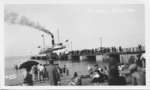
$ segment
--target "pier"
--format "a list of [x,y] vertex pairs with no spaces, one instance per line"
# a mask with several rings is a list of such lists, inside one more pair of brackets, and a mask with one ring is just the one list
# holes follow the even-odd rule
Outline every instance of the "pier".
[[129,48],[119,49],[121,50],[117,49],[111,50],[111,48],[107,49],[109,48],[106,48],[102,50],[93,49],[83,50],[78,50],[70,51],[69,53],[62,55],[65,56],[66,56],[65,59],[70,60],[81,60],[79,61],[86,60],[99,61],[103,61],[103,58],[108,57],[106,56],[111,57],[116,57],[114,58],[119,59],[119,62],[128,62],[123,60],[122,61],[122,57],[125,57],[126,56],[129,60],[130,56],[134,56],[137,57],[137,55],[141,55],[141,54],[145,53],[145,52],[144,48],[141,48],[141,49],[137,47],[133,47],[135,48]]

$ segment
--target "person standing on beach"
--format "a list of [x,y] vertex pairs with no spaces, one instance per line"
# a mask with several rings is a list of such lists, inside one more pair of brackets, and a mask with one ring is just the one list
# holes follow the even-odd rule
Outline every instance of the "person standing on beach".
[[39,80],[42,81],[43,79],[43,75],[44,67],[41,63],[38,67],[39,71]]
[[68,76],[69,75],[69,71],[66,65],[64,65],[63,69],[62,67],[62,72]]
[[59,64],[55,64],[54,75],[54,83],[55,85],[59,85],[60,83],[60,76],[62,71],[60,67],[59,68]]
[[64,65],[64,67],[62,69],[63,73],[66,73],[66,65]]
[[51,60],[50,59],[49,64],[46,68],[48,73],[48,78],[50,85],[57,85],[58,81],[57,83],[58,80],[58,76],[57,78],[58,74],[57,69],[55,65],[54,66],[54,62],[55,61]]
[[38,69],[36,64],[35,66],[34,64],[33,69],[34,81],[37,81],[38,79]]
[[43,80],[46,80],[48,78],[48,74],[47,70],[46,65],[44,65],[43,78]]

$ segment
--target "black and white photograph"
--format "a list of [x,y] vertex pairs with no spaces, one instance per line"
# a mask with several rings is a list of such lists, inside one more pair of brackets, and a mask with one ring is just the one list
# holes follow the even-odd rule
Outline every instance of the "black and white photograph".
[[4,31],[4,85],[7,86],[55,86],[99,86],[146,86],[147,63],[146,52],[146,41],[145,37],[146,33],[146,18],[145,16],[146,12],[145,8],[146,8],[145,4],[139,3],[127,4],[129,3],[106,3],[102,4],[90,3],[62,4],[58,3],[52,4],[47,3],[43,4],[33,4],[35,3],[27,4],[12,4],[6,3],[8,4],[4,4]]

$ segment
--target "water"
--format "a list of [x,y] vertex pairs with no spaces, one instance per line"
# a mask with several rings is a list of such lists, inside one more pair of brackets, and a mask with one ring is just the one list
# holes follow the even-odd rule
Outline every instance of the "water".
[[[30,60],[29,58],[31,57],[8,57],[10,58],[5,58],[5,85],[20,85],[23,81],[24,76],[23,74],[24,70],[21,70],[17,72],[14,67],[15,65],[19,65],[18,66],[22,63],[28,60]],[[88,73],[88,69],[87,69],[89,65],[92,66],[97,63],[99,62],[79,61],[58,61],[58,62],[61,68],[62,67],[65,65],[66,65],[69,70],[69,74],[72,76],[74,72],[78,72],[79,75],[86,75]],[[44,64],[47,62],[43,61],[36,60],[40,63]]]
[[24,70],[20,70],[19,72],[16,72],[15,67],[14,69],[15,65],[19,65],[24,62],[30,59],[28,58],[30,57],[8,57],[6,58],[5,59],[5,84],[8,85],[16,85],[22,83],[24,76],[23,78],[23,74]]

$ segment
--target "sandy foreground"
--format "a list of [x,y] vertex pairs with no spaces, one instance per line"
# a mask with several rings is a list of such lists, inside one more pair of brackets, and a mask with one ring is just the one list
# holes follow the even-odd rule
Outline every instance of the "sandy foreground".
[[[69,75],[69,76],[63,75],[63,77],[61,77],[61,86],[67,86],[71,79],[71,78],[73,76]],[[34,81],[34,86],[49,86],[50,85],[48,80],[45,80],[45,81]],[[84,78],[82,79],[82,84],[83,86],[87,86],[88,85],[89,86],[89,85],[92,85],[92,86],[96,84],[91,83],[91,78]],[[22,81],[19,81],[19,80],[14,80],[9,82],[10,85],[7,86],[22,86],[23,83],[22,83]],[[101,83],[99,85],[108,85],[107,82]],[[18,83],[14,85],[13,83]],[[22,80],[22,79],[19,79]],[[21,78],[21,77],[20,77]]]

